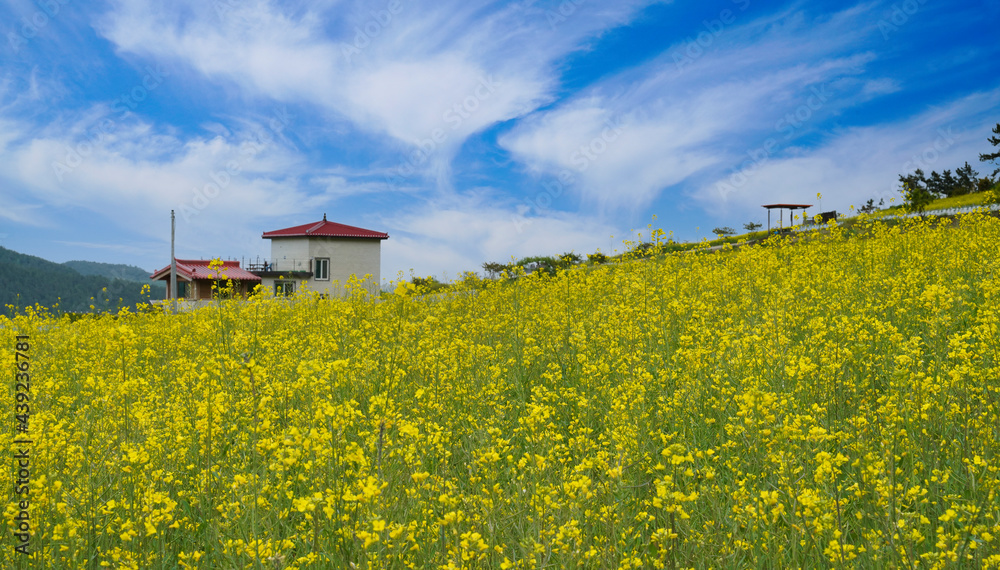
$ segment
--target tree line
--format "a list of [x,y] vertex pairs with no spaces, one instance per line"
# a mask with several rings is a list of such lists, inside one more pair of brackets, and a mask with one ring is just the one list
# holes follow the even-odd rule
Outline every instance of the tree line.
[[[997,189],[997,176],[1000,172],[1000,148],[994,152],[979,154],[980,162],[991,164],[997,168],[992,173],[981,177],[967,161],[953,172],[945,169],[941,174],[933,170],[928,176],[919,168],[911,173],[898,175],[906,208],[911,211],[921,212],[935,199],[952,197],[980,192],[987,193],[987,203],[1000,203],[1000,193]],[[994,135],[986,140],[994,147],[1000,147],[1000,138]],[[1000,135],[1000,123],[991,131],[996,135]]]
[[920,168],[911,174],[899,176],[900,183],[910,188],[920,188],[939,198],[949,197],[987,191],[992,188],[994,181],[990,176],[980,177],[967,161],[964,166],[955,170],[954,174],[949,170],[945,170],[940,174],[936,171],[932,171],[928,177]]
[[0,314],[10,315],[37,304],[51,309],[60,314],[64,313],[115,312],[124,307],[134,307],[138,304],[146,304],[150,298],[150,293],[143,291],[143,283],[127,279],[114,278],[98,275],[84,275],[69,266],[0,247]]

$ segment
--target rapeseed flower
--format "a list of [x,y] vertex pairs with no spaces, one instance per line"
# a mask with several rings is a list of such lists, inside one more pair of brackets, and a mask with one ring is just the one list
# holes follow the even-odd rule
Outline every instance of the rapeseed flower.
[[[434,296],[404,282],[382,300],[363,295],[323,300],[306,293],[287,301],[263,294],[180,315],[126,313],[70,322],[35,309],[0,322],[0,332],[12,347],[15,334],[30,335],[32,346],[32,564],[50,567],[314,568],[763,567],[1000,567],[1000,443],[996,429],[1000,390],[1000,221],[969,214],[954,228],[928,220],[887,225],[867,220],[717,253],[652,254],[619,262],[500,281],[466,280],[469,287]],[[9,537],[18,509],[12,495],[4,510]],[[16,567],[13,549],[0,549],[0,567]]]

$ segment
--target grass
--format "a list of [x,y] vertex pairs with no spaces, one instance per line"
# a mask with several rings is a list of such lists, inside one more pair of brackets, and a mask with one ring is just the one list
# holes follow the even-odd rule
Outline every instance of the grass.
[[[937,210],[942,210],[967,207],[986,204],[987,192],[980,192],[969,194],[937,199],[933,201],[926,207],[925,212],[931,212]],[[888,215],[893,215],[903,210],[903,204],[897,204],[885,209],[874,212],[871,216],[878,217]]]

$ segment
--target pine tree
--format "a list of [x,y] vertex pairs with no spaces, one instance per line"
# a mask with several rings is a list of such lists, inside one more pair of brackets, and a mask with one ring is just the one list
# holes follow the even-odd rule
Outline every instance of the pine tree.
[[[944,181],[941,175],[935,171],[932,171],[931,175],[927,178],[926,185],[926,189],[933,195],[940,197],[946,196],[944,184]],[[911,189],[916,189],[916,187],[911,187]]]
[[970,166],[968,162],[965,162],[964,166],[957,169],[956,170],[958,189],[958,194],[966,194],[977,192],[978,173]]
[[935,198],[928,188],[916,187],[911,187],[904,184],[901,190],[907,211],[914,213],[922,214],[926,208]]
[[[995,178],[1000,172],[1000,149],[997,152],[980,154],[980,161],[985,162],[993,162],[994,165],[999,167],[991,174]],[[994,136],[987,139],[994,147],[1000,147],[1000,137]],[[1000,135],[1000,123],[997,123],[996,127],[991,131],[997,135]]]
[[957,196],[959,192],[958,187],[959,185],[957,180],[952,174],[951,170],[944,170],[942,174],[942,192],[945,197]]
[[899,179],[902,186],[912,188],[928,188],[928,183],[922,170],[918,168],[913,174],[906,175],[906,176],[900,174]]

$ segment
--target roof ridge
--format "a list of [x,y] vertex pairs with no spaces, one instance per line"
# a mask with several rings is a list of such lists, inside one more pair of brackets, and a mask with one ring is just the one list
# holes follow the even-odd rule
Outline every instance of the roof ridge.
[[389,237],[387,233],[327,220],[317,222],[304,224],[272,231],[263,232],[262,237],[266,239],[296,237],[335,237],[384,240]]
[[317,223],[305,231],[306,234],[309,234],[323,227],[327,222],[325,219],[322,221]]

